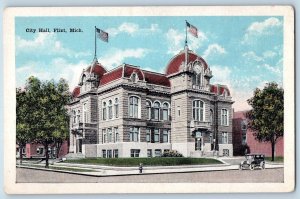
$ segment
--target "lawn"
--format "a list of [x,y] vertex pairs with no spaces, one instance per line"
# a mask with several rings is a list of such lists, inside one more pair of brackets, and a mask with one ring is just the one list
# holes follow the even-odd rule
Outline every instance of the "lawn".
[[[284,162],[284,157],[280,156],[276,157],[274,157],[274,162]],[[271,163],[272,157],[265,157],[265,158],[266,161],[270,161]]]
[[198,165],[217,164],[221,164],[223,163],[215,159],[207,158],[193,158],[175,157],[177,158],[169,157],[171,158],[163,157],[158,157],[154,158],[88,158],[73,160],[69,160],[63,161],[69,163],[91,164],[99,165],[120,166],[133,166],[131,167],[137,166],[141,163],[145,166],[166,166],[187,165]]

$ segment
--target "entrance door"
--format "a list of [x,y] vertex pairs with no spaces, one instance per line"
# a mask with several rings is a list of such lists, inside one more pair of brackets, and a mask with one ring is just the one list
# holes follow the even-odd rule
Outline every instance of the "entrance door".
[[197,151],[201,151],[202,149],[202,138],[195,138],[195,150]]
[[77,143],[76,143],[77,145],[76,150],[77,148],[76,152],[78,153],[82,153],[82,139],[77,139]]

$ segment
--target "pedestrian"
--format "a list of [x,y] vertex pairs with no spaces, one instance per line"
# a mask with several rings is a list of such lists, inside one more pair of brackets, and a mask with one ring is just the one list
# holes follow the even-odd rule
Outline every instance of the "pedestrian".
[[141,162],[139,165],[139,173],[142,173],[143,171],[143,164]]

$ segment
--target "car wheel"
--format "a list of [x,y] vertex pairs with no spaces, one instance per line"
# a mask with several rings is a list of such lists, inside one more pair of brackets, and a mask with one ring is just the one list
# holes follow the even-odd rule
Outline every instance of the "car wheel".
[[265,168],[265,163],[263,163],[261,167],[264,171]]
[[250,166],[250,170],[254,170],[254,165],[251,164]]

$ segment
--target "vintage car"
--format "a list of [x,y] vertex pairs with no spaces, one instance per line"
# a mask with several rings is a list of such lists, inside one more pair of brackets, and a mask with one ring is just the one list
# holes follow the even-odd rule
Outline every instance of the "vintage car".
[[247,168],[253,170],[256,168],[257,168],[265,169],[265,156],[262,154],[246,154],[245,156],[246,160],[245,160],[240,163],[239,169],[241,170]]

